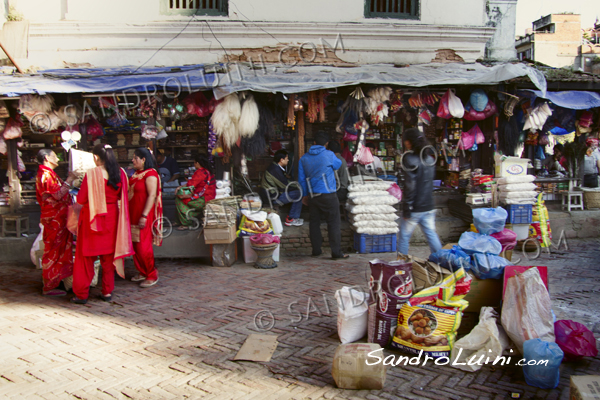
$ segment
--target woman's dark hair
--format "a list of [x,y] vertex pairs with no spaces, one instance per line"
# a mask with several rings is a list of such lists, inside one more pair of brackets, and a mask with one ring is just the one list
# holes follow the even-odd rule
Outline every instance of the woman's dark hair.
[[341,153],[341,147],[338,141],[334,140],[333,140],[328,143],[328,149],[334,153]]
[[118,189],[118,184],[121,183],[121,171],[118,163],[114,154],[113,149],[104,144],[96,144],[93,149],[93,154],[97,156],[100,161],[104,163],[104,166],[107,172],[109,177],[108,182],[115,190]]
[[411,144],[413,152],[418,155],[420,154],[422,149],[430,144],[427,139],[422,132],[420,132],[418,128],[411,128],[404,131],[403,136],[403,141],[407,141]]
[[210,172],[212,174],[214,174],[212,166],[206,155],[202,154],[197,154],[194,159],[194,161],[198,163],[203,168]]
[[561,152],[562,153],[564,153],[564,146],[560,143],[558,143],[554,145],[553,149],[556,153],[557,150]]
[[284,159],[288,156],[288,152],[284,150],[279,150],[274,154],[274,158],[273,159],[275,163],[279,163],[282,159]]
[[152,168],[156,170],[158,169],[156,161],[154,157],[150,151],[146,148],[143,148],[139,147],[141,148],[136,148],[134,152],[135,156],[136,156],[141,159],[145,159],[144,165],[143,168],[145,170]]
[[53,151],[52,149],[48,149],[44,148],[40,150],[39,151],[36,157],[37,162],[41,165],[46,161],[46,157],[50,155]]

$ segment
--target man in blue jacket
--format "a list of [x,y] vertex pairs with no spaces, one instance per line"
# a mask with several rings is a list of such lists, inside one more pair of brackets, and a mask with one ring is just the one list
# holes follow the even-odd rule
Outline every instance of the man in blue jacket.
[[333,152],[325,149],[330,137],[324,132],[317,132],[314,144],[307,153],[303,155],[299,162],[298,179],[305,196],[302,201],[309,204],[310,217],[309,230],[313,256],[318,256],[322,254],[321,244],[323,240],[320,228],[321,215],[326,219],[330,246],[333,259],[349,258],[341,250],[341,239],[339,201],[336,192],[337,188],[335,175],[334,171],[339,169],[342,163]]

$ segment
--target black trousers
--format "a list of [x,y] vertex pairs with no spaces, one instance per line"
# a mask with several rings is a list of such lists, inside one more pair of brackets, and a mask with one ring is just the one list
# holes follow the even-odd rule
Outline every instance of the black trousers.
[[345,204],[345,203],[347,199],[348,191],[349,190],[340,188],[336,193],[340,204]]
[[584,174],[583,186],[586,187],[593,188],[597,188],[598,186],[598,174],[586,174],[585,176]]
[[342,255],[341,248],[341,233],[340,220],[339,201],[336,193],[330,193],[326,194],[318,194],[309,199],[309,205],[310,217],[309,230],[312,249],[312,255],[319,255],[322,251],[321,247],[323,240],[320,227],[321,216],[327,221],[327,228],[332,257],[339,257]]

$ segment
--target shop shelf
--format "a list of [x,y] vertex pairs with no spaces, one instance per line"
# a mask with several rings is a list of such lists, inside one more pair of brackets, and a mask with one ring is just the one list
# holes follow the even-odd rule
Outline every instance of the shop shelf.
[[510,205],[506,205],[505,208],[508,212],[507,223],[518,224],[530,224],[532,221],[532,205],[520,204],[514,204]]
[[377,235],[373,235],[354,233],[354,248],[361,253],[395,252],[397,247],[397,234]]

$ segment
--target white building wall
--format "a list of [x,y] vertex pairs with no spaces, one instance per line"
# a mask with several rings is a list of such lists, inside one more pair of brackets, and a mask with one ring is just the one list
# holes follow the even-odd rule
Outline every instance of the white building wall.
[[333,61],[337,63],[381,63],[412,64],[432,62],[439,50],[448,49],[456,53],[456,59],[471,62],[484,57],[485,45],[495,31],[494,27],[486,26],[486,0],[420,0],[419,19],[364,18],[364,0],[305,0],[301,2],[288,0],[241,0],[229,1],[229,15],[215,17],[197,16],[191,21],[189,16],[170,16],[161,14],[161,0],[19,0],[18,8],[30,22],[27,59],[20,60],[23,65],[39,68],[54,68],[74,64],[88,64],[94,67],[139,65],[160,66],[223,62],[228,59],[258,61],[257,53],[262,52],[273,61],[284,46],[295,48],[302,43],[314,44],[320,48],[322,38],[333,45],[339,37],[345,46],[343,52],[339,46]]
[[[244,21],[339,22],[355,22],[388,23],[447,25],[462,26],[482,26],[485,22],[485,0],[462,0],[458,1],[436,0],[420,0],[420,20],[365,19],[364,14],[364,0],[238,0],[229,2],[229,17],[207,17],[211,19],[224,19]],[[70,21],[117,22],[161,21],[177,19],[188,19],[184,16],[168,16],[160,14],[160,4],[162,0],[105,0],[101,1],[81,0],[19,0],[17,4],[24,17],[34,23],[44,23],[64,20]]]

